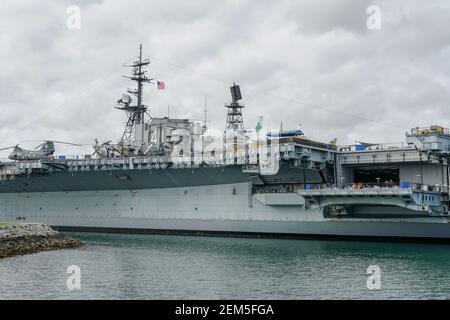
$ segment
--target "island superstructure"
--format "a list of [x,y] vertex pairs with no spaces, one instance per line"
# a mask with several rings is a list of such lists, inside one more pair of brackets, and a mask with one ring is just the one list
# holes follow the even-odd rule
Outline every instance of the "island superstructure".
[[95,141],[93,155],[71,156],[44,155],[40,158],[14,158],[0,162],[0,221],[21,221],[45,223],[63,230],[165,233],[215,235],[295,237],[356,238],[391,240],[450,241],[449,206],[449,181],[450,131],[440,126],[413,129],[406,134],[405,142],[400,144],[362,143],[346,146],[310,140],[301,130],[264,130],[259,124],[255,130],[244,128],[242,96],[238,85],[231,86],[231,101],[225,105],[226,117],[225,131],[207,128],[206,123],[184,119],[150,117],[148,106],[144,105],[143,94],[144,84],[155,82],[145,74],[150,61],[142,58],[142,46],[138,59],[130,65],[132,75],[127,78],[137,83],[137,89],[130,89],[117,102],[116,108],[125,112],[127,120],[122,136],[116,143]]

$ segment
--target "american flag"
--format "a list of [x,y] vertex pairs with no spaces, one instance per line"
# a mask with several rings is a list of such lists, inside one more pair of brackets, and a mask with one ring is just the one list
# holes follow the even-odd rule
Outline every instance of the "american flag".
[[165,88],[165,82],[159,81],[157,81],[157,89],[160,90],[164,90]]

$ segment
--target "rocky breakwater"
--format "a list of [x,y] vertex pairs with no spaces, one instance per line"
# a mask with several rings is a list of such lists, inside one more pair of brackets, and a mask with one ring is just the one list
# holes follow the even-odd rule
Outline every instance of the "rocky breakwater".
[[10,257],[17,255],[22,255],[44,251],[68,248],[74,248],[83,245],[80,241],[68,237],[61,233],[54,230],[46,224],[30,223],[4,224],[0,223],[0,258]]

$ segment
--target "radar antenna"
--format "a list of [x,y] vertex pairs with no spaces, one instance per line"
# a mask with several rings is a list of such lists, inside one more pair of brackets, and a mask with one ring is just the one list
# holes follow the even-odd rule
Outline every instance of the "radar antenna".
[[231,94],[232,98],[232,102],[225,106],[228,110],[226,125],[226,130],[244,130],[243,118],[242,113],[242,109],[245,106],[238,103],[242,98],[240,87],[234,83],[232,87],[230,87]]
[[[142,44],[140,44],[140,50],[138,60],[128,65],[123,66],[132,68],[131,76],[124,76],[124,77],[133,81],[137,82],[137,89],[127,89],[128,94],[124,94],[121,99],[117,101],[117,106],[115,108],[125,111],[128,118],[121,140],[122,147],[126,144],[131,144],[132,141],[136,140],[136,134],[135,130],[137,124],[142,124],[141,128],[144,130],[145,113],[147,113],[148,107],[142,103],[143,87],[143,83],[152,83],[153,78],[148,78],[144,69],[150,63],[149,59],[142,59]],[[136,104],[132,106],[132,99],[129,93],[137,98]]]

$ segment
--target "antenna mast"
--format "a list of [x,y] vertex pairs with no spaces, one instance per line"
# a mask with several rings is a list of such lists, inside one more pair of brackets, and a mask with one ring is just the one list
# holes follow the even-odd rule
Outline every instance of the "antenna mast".
[[205,96],[204,111],[204,129],[206,129],[207,125],[207,95],[205,92]]
[[[135,89],[127,89],[127,92],[137,98],[136,104],[132,106],[132,100],[129,94],[124,94],[121,99],[117,101],[117,106],[115,108],[125,111],[128,118],[121,140],[122,145],[131,144],[136,138],[136,125],[141,124],[142,132],[144,128],[145,113],[147,113],[148,107],[142,103],[143,99],[143,83],[152,83],[153,78],[147,78],[145,67],[150,64],[149,59],[142,59],[142,44],[140,44],[140,48],[138,60],[128,65],[123,65],[126,67],[132,68],[131,76],[123,76],[126,78],[136,82],[138,87]],[[143,138],[143,131],[142,136]]]

